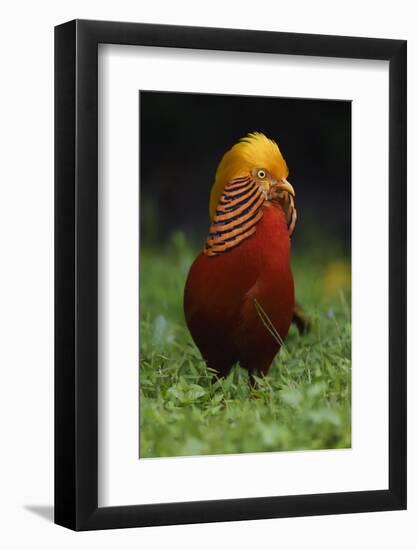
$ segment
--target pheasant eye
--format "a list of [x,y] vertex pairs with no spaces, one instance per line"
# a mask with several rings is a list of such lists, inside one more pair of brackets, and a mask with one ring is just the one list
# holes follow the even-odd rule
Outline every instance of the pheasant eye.
[[262,179],[266,178],[266,172],[263,170],[259,170],[257,174],[258,178]]

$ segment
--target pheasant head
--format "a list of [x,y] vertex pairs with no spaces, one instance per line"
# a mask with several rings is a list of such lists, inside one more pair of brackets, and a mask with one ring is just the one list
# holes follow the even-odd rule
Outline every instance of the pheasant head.
[[287,179],[289,172],[287,165],[277,144],[260,132],[252,132],[240,140],[224,155],[217,169],[215,179],[210,196],[209,211],[212,222],[212,228],[206,246],[206,253],[216,250],[214,245],[220,246],[220,242],[216,242],[216,233],[225,233],[225,229],[233,229],[235,239],[241,235],[243,241],[243,228],[251,229],[253,235],[256,229],[256,224],[262,216],[262,208],[265,202],[272,202],[280,205],[286,217],[289,235],[293,232],[296,221],[296,211],[294,201],[295,193],[294,189]]

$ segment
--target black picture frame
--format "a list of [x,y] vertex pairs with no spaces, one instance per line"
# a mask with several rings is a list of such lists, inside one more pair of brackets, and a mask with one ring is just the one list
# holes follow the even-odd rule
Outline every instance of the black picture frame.
[[[85,530],[332,514],[406,509],[406,41],[212,28],[205,28],[97,21],[74,20],[55,27],[55,523],[76,530]],[[196,49],[380,60],[389,61],[389,489],[328,494],[314,494],[113,507],[98,507],[98,352],[97,347],[98,313],[98,45],[106,43]]]

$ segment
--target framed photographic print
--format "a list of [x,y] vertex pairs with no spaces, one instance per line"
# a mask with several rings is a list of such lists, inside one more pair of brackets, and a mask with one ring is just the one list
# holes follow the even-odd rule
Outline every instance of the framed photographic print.
[[55,246],[56,270],[55,415],[55,522],[72,529],[81,530],[392,510],[406,508],[406,41],[394,40],[76,20],[55,27]]

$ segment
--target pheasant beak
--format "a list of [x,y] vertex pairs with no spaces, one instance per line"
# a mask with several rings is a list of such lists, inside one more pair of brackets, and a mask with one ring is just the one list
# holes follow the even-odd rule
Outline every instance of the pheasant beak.
[[277,191],[284,191],[288,192],[291,196],[295,198],[295,191],[292,185],[284,178],[278,182],[276,186]]
[[292,185],[284,178],[283,178],[269,188],[269,200],[273,202],[277,202],[282,208],[286,217],[289,234],[291,236],[294,230],[297,217],[294,200],[295,196],[295,191]]

